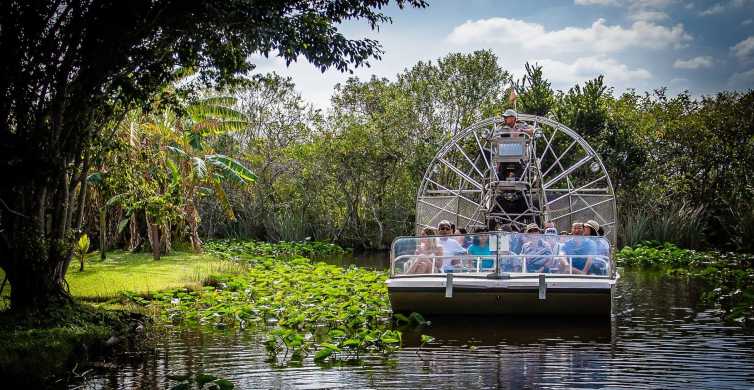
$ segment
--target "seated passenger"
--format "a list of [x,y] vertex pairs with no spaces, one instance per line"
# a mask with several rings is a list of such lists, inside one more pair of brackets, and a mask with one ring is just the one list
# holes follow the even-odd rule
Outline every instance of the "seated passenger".
[[437,244],[437,240],[434,229],[430,228],[425,228],[420,235],[422,237],[416,250],[417,257],[409,269],[407,273],[418,274],[439,272],[441,263],[441,258],[443,254],[442,248]]
[[529,224],[526,228],[526,232],[525,241],[521,250],[521,255],[527,255],[525,258],[526,272],[533,272],[538,273],[545,272],[545,269],[551,261],[554,251],[554,246],[555,242],[549,242],[552,240],[546,240],[540,235],[541,231],[537,224]]
[[483,256],[489,256],[494,254],[489,244],[489,235],[485,233],[484,234],[474,235],[472,241],[472,245],[468,249],[468,254],[481,257],[481,261],[480,269],[487,270],[494,268],[494,258],[490,257],[482,257]]
[[570,257],[570,263],[572,266],[572,272],[575,274],[587,274],[590,272],[592,265],[592,257],[596,252],[596,247],[593,241],[580,235],[574,235],[574,237],[570,239],[560,246],[560,254],[568,257],[566,263]]
[[459,243],[463,248],[468,249],[472,244],[472,239],[471,237],[467,235],[468,231],[464,228],[459,228],[458,230],[458,234],[464,236],[460,236],[456,237],[456,238]]
[[452,226],[450,222],[446,220],[442,220],[438,225],[438,229],[440,237],[439,243],[442,248],[444,255],[442,267],[443,272],[453,272],[454,266],[460,265],[460,261],[457,259],[452,259],[451,255],[461,255],[466,254],[466,249],[458,243],[458,241],[448,236],[452,235]]
[[570,234],[574,236],[581,236],[583,232],[584,227],[584,223],[576,222],[572,224],[572,225]]
[[607,272],[607,262],[609,258],[609,246],[605,240],[595,239],[599,237],[598,233],[600,229],[600,225],[594,220],[589,220],[584,224],[583,233],[584,236],[596,237],[589,241],[592,241],[595,247],[595,253],[596,257],[593,261],[589,274],[605,275]]

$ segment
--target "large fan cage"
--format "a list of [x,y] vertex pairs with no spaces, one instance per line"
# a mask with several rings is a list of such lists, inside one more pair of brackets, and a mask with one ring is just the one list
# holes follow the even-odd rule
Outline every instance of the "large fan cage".
[[[505,127],[504,118],[492,118],[481,121],[455,135],[439,150],[426,171],[418,191],[416,225],[417,233],[426,227],[436,227],[440,221],[447,220],[471,232],[478,228],[488,227],[493,219],[498,227],[502,224],[511,224],[520,228],[533,221],[541,225],[546,222],[553,222],[558,231],[569,231],[572,223],[595,220],[605,229],[605,237],[614,244],[616,239],[617,212],[613,187],[604,165],[597,154],[584,139],[571,129],[549,118],[523,114],[519,114],[517,128],[527,128],[526,133]],[[511,159],[511,151],[524,153]]]

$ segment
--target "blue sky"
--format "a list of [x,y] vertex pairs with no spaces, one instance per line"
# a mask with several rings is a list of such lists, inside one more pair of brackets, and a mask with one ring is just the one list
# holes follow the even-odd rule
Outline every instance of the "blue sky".
[[[522,75],[524,62],[538,62],[555,89],[564,89],[602,74],[618,93],[628,88],[644,91],[666,86],[673,94],[687,89],[694,95],[711,94],[722,90],[754,88],[754,0],[690,1],[665,0],[530,0],[523,2],[481,0],[450,1],[430,0],[429,8],[401,10],[393,6],[385,10],[394,23],[382,25],[379,31],[370,31],[364,22],[346,23],[341,30],[350,38],[370,37],[380,41],[385,52],[381,60],[371,60],[371,67],[356,69],[354,75],[364,79],[374,74],[394,80],[396,74],[420,61],[434,60],[449,53],[491,49],[498,57],[501,66],[517,76]],[[254,57],[258,72],[274,71],[292,77],[303,97],[319,107],[326,108],[335,85],[350,76],[330,69],[323,74],[302,59],[288,67],[279,59],[267,59]]]

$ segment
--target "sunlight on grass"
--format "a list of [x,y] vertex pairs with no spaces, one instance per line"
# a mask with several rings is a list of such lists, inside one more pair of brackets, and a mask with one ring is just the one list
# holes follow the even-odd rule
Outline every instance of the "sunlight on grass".
[[146,294],[173,287],[198,287],[203,279],[210,274],[221,272],[227,262],[218,259],[208,254],[200,254],[176,252],[157,261],[152,259],[151,254],[142,253],[115,252],[108,255],[108,259],[103,262],[95,260],[98,254],[94,253],[87,262],[84,272],[78,272],[78,264],[72,264],[67,274],[67,279],[72,295],[82,298],[99,299],[116,296],[123,291],[128,291],[141,294]]
[[[181,252],[177,252],[154,261],[149,253],[132,253],[121,251],[109,252],[107,260],[101,262],[96,251],[86,256],[85,271],[79,273],[79,263],[72,261],[66,278],[73,296],[84,299],[101,300],[117,296],[121,292],[127,291],[139,294],[148,294],[169,288],[182,287],[199,287],[209,275],[242,272],[242,265],[218,259],[212,255]],[[10,295],[10,286],[6,285],[2,296]],[[4,273],[0,269],[0,282],[4,277]]]

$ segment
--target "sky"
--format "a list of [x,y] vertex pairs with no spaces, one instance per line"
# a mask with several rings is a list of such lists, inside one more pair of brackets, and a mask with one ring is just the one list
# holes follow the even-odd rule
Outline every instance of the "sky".
[[566,90],[575,84],[603,75],[608,85],[614,87],[617,94],[631,87],[641,92],[666,86],[673,95],[685,90],[696,96],[713,94],[723,90],[745,90],[754,88],[754,0],[691,1],[667,0],[530,0],[520,2],[484,0],[429,0],[428,8],[400,10],[393,5],[383,10],[394,22],[381,25],[378,31],[372,31],[364,21],[348,22],[338,27],[348,38],[357,39],[368,37],[380,41],[384,53],[381,60],[370,60],[371,67],[355,69],[353,75],[332,70],[321,72],[302,58],[288,67],[280,58],[253,57],[258,73],[275,72],[292,78],[303,98],[321,108],[327,108],[335,85],[354,75],[365,80],[374,75],[395,81],[396,75],[420,61],[434,61],[450,53],[490,49],[497,55],[500,66],[519,78],[523,75],[525,62],[539,63],[554,89]]

